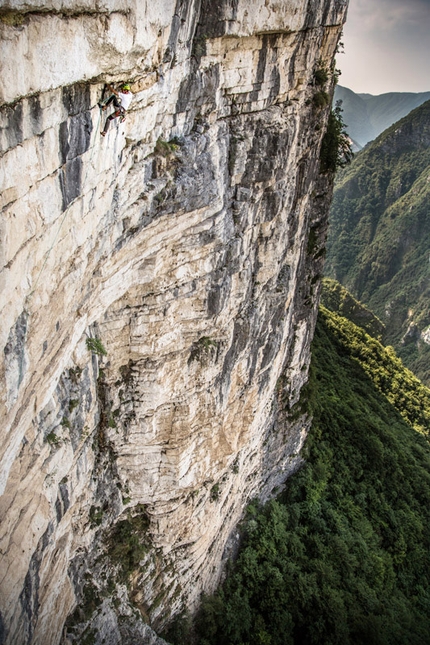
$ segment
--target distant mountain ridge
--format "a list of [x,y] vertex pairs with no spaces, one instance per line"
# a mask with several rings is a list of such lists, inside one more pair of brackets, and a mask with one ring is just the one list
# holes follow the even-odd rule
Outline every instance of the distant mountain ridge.
[[357,150],[362,148],[394,123],[408,114],[426,101],[430,99],[430,91],[419,93],[401,93],[397,92],[375,95],[362,93],[358,94],[347,88],[338,85],[335,90],[334,101],[342,100],[343,120],[347,126],[346,130],[353,141]]
[[385,324],[384,341],[393,346],[406,365],[426,384],[430,384],[430,140],[430,101],[427,101],[388,129],[356,155],[351,164],[337,174],[331,212],[327,248],[326,275],[337,280],[351,292],[353,296],[368,306]]

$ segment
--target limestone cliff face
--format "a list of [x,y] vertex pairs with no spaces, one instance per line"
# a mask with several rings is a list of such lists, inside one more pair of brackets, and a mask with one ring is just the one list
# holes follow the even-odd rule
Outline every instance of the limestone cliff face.
[[[278,399],[293,406],[306,379],[319,287],[331,179],[319,174],[319,151],[329,107],[321,104],[322,88],[315,83],[315,70],[331,66],[347,5],[342,0],[159,0],[156,4],[129,0],[55,0],[48,2],[9,0],[0,9],[2,45],[0,138],[2,147],[1,230],[2,441],[1,446],[1,603],[0,642],[50,645],[77,642],[129,643],[158,641],[145,622],[157,628],[184,607],[196,608],[201,592],[214,590],[235,537],[235,527],[250,496],[268,498],[298,465],[308,420],[279,423]],[[134,98],[125,123],[112,126],[106,138],[101,140],[99,107],[104,81],[131,81]]]

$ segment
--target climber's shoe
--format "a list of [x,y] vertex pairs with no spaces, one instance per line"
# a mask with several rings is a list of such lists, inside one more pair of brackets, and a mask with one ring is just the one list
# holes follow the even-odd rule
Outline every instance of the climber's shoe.
[[106,132],[102,131],[101,130],[101,134],[100,132],[101,136],[105,137],[103,136],[106,136]]

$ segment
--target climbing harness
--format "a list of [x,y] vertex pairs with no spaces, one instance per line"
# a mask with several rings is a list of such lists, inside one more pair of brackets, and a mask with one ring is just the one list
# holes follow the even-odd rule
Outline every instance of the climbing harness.
[[119,91],[114,90],[112,85],[105,86],[104,92],[108,88],[112,92],[106,99],[102,99],[99,103],[103,112],[111,102],[114,107],[114,112],[109,115],[106,119],[103,130],[101,131],[100,135],[105,137],[112,121],[119,118],[119,123],[123,123],[126,116],[126,111],[132,99],[131,88],[130,84],[123,84]]

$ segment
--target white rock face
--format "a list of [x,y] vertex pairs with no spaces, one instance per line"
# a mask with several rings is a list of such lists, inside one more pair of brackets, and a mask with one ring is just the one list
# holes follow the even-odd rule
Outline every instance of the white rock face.
[[430,327],[428,327],[422,331],[421,334],[421,338],[425,343],[430,345]]
[[[288,421],[285,409],[296,403],[306,378],[316,310],[331,179],[319,174],[319,152],[329,107],[317,107],[314,95],[331,89],[315,85],[314,74],[318,67],[331,65],[347,5],[339,0],[260,0],[214,3],[204,0],[41,2],[3,2],[0,108],[1,176],[1,301],[2,379],[0,632],[5,643],[51,644],[79,642],[85,629],[107,643],[158,642],[131,610],[134,603],[145,621],[157,627],[184,607],[196,608],[201,592],[213,590],[220,578],[225,549],[248,500],[256,494],[266,500],[298,466],[308,420]],[[99,133],[104,118],[97,106],[105,82],[130,81],[134,95],[125,123],[114,122],[104,140]],[[140,545],[133,550],[126,544],[131,534]],[[91,351],[88,337],[101,339]]]

